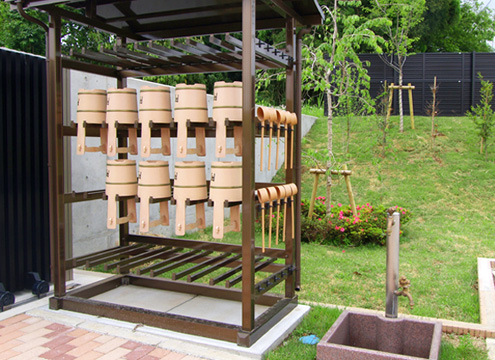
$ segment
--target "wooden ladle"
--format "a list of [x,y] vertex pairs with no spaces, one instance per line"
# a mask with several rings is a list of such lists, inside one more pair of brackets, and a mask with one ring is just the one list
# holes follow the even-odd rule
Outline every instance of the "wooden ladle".
[[263,145],[265,129],[264,124],[265,124],[265,120],[269,121],[270,125],[270,137],[269,152],[268,169],[270,169],[271,155],[271,147],[272,127],[272,123],[277,119],[277,115],[275,109],[266,107],[259,106],[257,110],[257,116],[261,124],[261,140],[260,163],[260,171],[263,171],[263,151],[264,153]]
[[257,190],[258,200],[259,201],[261,205],[262,217],[262,252],[265,252],[265,203],[269,201],[270,200],[270,196],[266,188],[262,188]]
[[[286,195],[286,191],[284,187],[285,186],[276,186],[275,189],[277,193],[277,211],[276,232],[276,244],[278,244],[279,234],[280,209],[280,201],[281,199],[285,199]],[[285,242],[285,231],[286,207],[286,203],[284,200],[284,212],[283,219],[284,223],[283,230],[283,239]]]
[[277,127],[277,136],[276,155],[276,163],[275,168],[278,169],[279,150],[280,136],[280,131],[281,125],[286,123],[286,111],[284,110],[276,110],[277,116],[277,121],[276,119]]
[[297,117],[295,113],[289,112],[288,111],[287,118],[287,125],[290,126],[291,134],[291,147],[290,164],[290,168],[293,168],[294,150],[294,128],[298,121],[297,122]]

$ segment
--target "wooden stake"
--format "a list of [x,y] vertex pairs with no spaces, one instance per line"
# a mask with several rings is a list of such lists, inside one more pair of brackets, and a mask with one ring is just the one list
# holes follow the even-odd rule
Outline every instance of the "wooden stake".
[[437,88],[436,81],[436,75],[434,78],[434,83],[432,91],[433,95],[431,114],[432,125],[431,130],[431,143],[432,151],[435,141],[435,123],[436,103],[436,92]]
[[391,83],[389,87],[389,94],[388,107],[386,119],[387,129],[389,125],[389,120],[391,113],[392,109],[393,97],[394,83]]
[[327,173],[326,172],[326,170],[322,169],[310,169],[310,173],[315,175],[312,192],[308,217],[309,218],[311,218],[313,214],[314,209],[315,199],[317,191],[319,176],[319,175]]
[[[344,177],[347,188],[349,199],[353,215],[357,215],[356,205],[355,202],[352,190],[350,178],[350,173],[348,174],[344,173]],[[343,168],[345,172],[347,170],[347,166],[345,163]]]
[[415,128],[414,117],[414,112],[413,101],[412,92],[413,88],[411,84],[412,83],[408,83],[408,87],[409,87],[408,91],[409,99],[410,111],[411,123],[411,127],[414,131]]

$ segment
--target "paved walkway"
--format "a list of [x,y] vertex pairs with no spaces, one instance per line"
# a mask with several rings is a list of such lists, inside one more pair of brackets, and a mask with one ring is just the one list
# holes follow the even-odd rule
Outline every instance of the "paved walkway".
[[132,360],[156,360],[160,359],[173,360],[200,360],[200,358],[171,351],[114,336],[101,334],[60,324],[25,314],[21,314],[0,321],[0,360],[7,359],[17,359],[21,360],[36,359],[46,359],[69,360],[75,359],[86,360],[98,359],[103,360],[121,359]]

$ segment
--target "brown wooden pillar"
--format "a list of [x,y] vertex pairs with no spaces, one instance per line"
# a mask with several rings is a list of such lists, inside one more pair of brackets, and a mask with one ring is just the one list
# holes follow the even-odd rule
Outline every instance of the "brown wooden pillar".
[[[290,211],[286,214],[291,214],[287,223],[286,232],[286,250],[287,252],[286,265],[296,265],[296,248],[297,236],[293,236],[292,231],[292,222],[296,223],[292,216],[293,213],[297,219],[298,211]],[[295,79],[294,62],[290,61],[286,71],[286,110],[292,112],[295,110],[295,100],[297,96],[295,88]],[[295,59],[295,53],[294,49],[295,41],[295,19],[288,17],[286,23],[286,53],[293,59]],[[295,273],[287,277],[285,288],[285,296],[291,298],[295,296]],[[297,173],[297,162],[294,160],[294,168],[287,167],[286,172],[286,183],[295,183],[295,173]],[[284,140],[289,142],[288,150],[295,144],[291,144],[291,135]],[[294,131],[300,128],[300,120],[298,117],[298,125],[291,127]],[[297,159],[298,148],[296,147],[292,153]],[[290,206],[294,206],[297,201],[297,196],[291,198],[295,201]],[[294,142],[297,143],[297,131],[294,137]],[[298,187],[298,195],[300,191],[300,184],[296,184]],[[295,227],[295,235],[299,232]]]
[[[119,225],[119,245],[124,246],[128,245],[127,237],[129,233],[129,222],[124,223]],[[119,201],[119,217],[127,216],[128,209],[127,206],[127,201]],[[117,88],[121,89],[127,87],[127,77],[122,77],[119,72],[119,76],[117,78]],[[125,136],[120,136],[117,140],[117,147],[128,147],[128,138]],[[128,154],[126,153],[118,153],[118,159],[128,159]],[[120,45],[125,45],[126,41],[126,38],[118,38],[117,42]],[[116,69],[121,70],[121,68],[119,67]]]
[[47,122],[48,158],[49,192],[49,206],[51,273],[55,297],[62,297],[66,294],[65,281],[65,218],[64,195],[64,165],[63,142],[62,75],[61,52],[61,18],[56,15],[50,15],[46,52],[47,64],[47,103],[48,117]]
[[255,154],[254,150],[255,130],[254,116],[255,112],[255,52],[256,0],[242,0],[242,25],[243,43],[242,60],[243,102],[243,137],[242,158],[243,180],[242,197],[243,201],[242,218],[242,329],[247,332],[254,329],[255,322],[254,311],[254,283],[255,279],[254,272],[255,234],[254,228],[255,210],[254,194],[255,186],[254,172],[255,168]]
[[302,37],[311,31],[307,28],[300,30],[297,35],[296,42],[295,65],[295,102],[294,111],[298,117],[299,124],[296,128],[294,160],[295,182],[299,190],[295,198],[295,209],[296,219],[294,219],[295,223],[295,229],[296,247],[295,251],[296,271],[295,288],[299,291],[301,284],[301,215],[301,161],[302,115]]

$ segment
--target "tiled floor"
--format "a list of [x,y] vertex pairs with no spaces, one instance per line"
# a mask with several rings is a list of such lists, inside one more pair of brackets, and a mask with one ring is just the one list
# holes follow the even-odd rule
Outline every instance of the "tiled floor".
[[105,335],[52,322],[24,314],[22,314],[0,321],[0,360],[7,359],[17,359],[21,360],[36,359],[46,359],[69,360],[75,359],[88,360],[98,359],[105,360],[117,359],[138,360],[156,360],[160,359],[173,360],[199,360],[199,358],[151,346],[109,335]]

